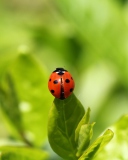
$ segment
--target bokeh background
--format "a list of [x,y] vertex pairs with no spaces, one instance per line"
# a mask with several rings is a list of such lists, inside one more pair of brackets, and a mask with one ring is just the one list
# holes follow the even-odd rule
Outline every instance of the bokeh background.
[[75,80],[76,86],[74,93],[81,102],[85,108],[90,107],[91,109],[91,120],[96,122],[94,129],[94,139],[103,131],[119,119],[123,115],[128,113],[128,0],[73,0],[24,0],[20,1],[14,0],[1,0],[0,3],[0,99],[1,103],[0,116],[0,145],[11,144],[20,144],[25,142],[25,144],[45,147],[50,152],[50,148],[47,143],[47,118],[50,107],[54,98],[49,92],[47,88],[47,83],[50,73],[57,67],[63,67],[69,71],[73,76]]

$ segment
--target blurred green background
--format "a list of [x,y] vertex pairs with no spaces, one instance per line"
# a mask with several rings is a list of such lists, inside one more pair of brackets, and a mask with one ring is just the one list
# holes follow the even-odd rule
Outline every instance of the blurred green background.
[[0,3],[0,100],[1,104],[0,115],[0,145],[11,144],[15,145],[15,143],[20,145],[25,143],[29,145],[39,146],[45,146],[49,150],[47,143],[47,118],[50,107],[54,98],[49,92],[47,88],[47,81],[52,71],[57,67],[63,67],[69,71],[73,76],[76,83],[76,87],[74,93],[84,106],[85,110],[89,105],[91,108],[91,120],[96,122],[94,129],[94,138],[98,136],[104,129],[111,125],[116,121],[124,114],[128,113],[128,0],[73,0],[32,0],[34,1],[26,0],[19,1],[15,0],[1,0]]

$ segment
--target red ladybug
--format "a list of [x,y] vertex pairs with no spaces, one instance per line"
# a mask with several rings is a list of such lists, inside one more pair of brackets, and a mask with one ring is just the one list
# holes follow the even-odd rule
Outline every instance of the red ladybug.
[[50,76],[48,83],[48,87],[50,91],[53,96],[62,100],[70,96],[71,93],[73,92],[75,84],[73,79],[70,73],[66,70],[62,68],[56,68],[56,70],[52,72],[52,74]]

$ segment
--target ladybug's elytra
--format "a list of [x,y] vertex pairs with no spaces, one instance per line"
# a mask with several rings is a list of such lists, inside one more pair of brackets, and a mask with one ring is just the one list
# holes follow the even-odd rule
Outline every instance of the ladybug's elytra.
[[52,72],[52,74],[50,76],[48,83],[48,87],[50,91],[53,96],[62,100],[70,96],[74,89],[75,84],[73,79],[70,73],[66,70],[62,68],[56,68],[56,70]]

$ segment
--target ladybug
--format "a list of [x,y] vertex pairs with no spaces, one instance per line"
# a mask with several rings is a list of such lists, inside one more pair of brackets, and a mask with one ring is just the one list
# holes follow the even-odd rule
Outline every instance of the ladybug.
[[62,100],[70,96],[72,93],[74,89],[75,84],[71,74],[66,70],[63,68],[56,68],[56,70],[52,72],[52,74],[50,76],[48,83],[48,87],[50,91],[53,96]]

